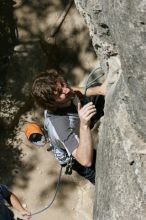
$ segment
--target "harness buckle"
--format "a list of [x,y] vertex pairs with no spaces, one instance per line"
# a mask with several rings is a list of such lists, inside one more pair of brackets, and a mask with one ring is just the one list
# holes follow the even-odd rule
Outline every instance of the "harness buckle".
[[66,166],[65,174],[67,175],[71,175],[72,174],[72,170],[73,158],[71,155],[70,158]]

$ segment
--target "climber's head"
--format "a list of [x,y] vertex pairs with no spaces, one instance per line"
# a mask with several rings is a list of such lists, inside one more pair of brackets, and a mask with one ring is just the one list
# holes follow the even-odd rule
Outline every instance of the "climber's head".
[[70,103],[71,99],[74,95],[74,93],[73,91],[68,85],[62,76],[58,75],[60,74],[60,72],[54,69],[50,69],[52,70],[48,70],[37,77],[34,81],[32,88],[32,94],[35,99],[37,103],[45,109],[52,111],[56,110],[58,107],[62,107],[66,106]]

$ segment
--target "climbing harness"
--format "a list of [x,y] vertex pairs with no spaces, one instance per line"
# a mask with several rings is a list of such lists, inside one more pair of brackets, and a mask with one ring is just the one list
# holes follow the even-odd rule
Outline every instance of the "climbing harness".
[[42,209],[31,214],[33,216],[41,213],[50,208],[54,201],[59,190],[61,181],[62,170],[62,166],[61,166],[58,179],[56,186],[55,192],[52,200],[46,207]]

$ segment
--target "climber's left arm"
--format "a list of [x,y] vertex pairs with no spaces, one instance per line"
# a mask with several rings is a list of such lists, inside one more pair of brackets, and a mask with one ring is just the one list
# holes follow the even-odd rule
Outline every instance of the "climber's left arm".
[[[105,95],[106,93],[107,84],[107,80],[105,80],[103,84],[99,86],[96,86],[88,88],[86,92],[86,96],[101,95]],[[85,88],[83,87],[72,87],[72,90],[76,93],[80,92],[80,93],[84,95],[85,93]]]

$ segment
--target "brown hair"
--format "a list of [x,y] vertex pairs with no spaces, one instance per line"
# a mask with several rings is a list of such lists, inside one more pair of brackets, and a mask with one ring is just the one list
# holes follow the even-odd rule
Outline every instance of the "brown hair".
[[51,110],[52,111],[56,109],[56,105],[55,98],[53,95],[53,91],[55,88],[58,81],[62,83],[65,83],[65,80],[58,74],[61,74],[61,70],[51,69],[49,70],[45,70],[47,71],[43,72],[38,76],[36,78],[33,83],[32,88],[32,95],[35,99],[38,105],[39,105],[45,109]]

